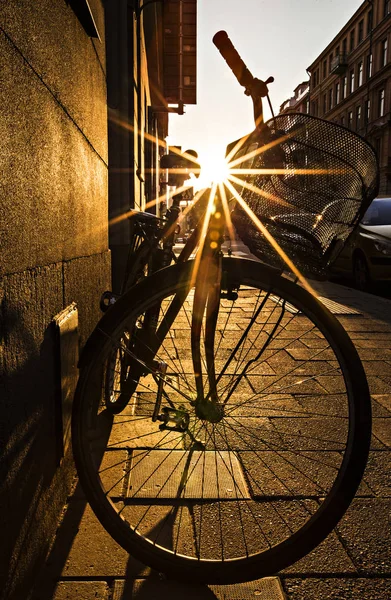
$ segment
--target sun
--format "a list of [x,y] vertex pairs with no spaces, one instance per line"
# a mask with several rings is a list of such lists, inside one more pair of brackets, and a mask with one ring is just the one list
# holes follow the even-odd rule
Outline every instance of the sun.
[[217,183],[216,184],[225,182],[228,178],[229,174],[229,167],[223,153],[216,151],[211,150],[201,153],[200,151],[199,159],[201,166],[200,176],[195,184],[196,189],[210,188],[213,183]]

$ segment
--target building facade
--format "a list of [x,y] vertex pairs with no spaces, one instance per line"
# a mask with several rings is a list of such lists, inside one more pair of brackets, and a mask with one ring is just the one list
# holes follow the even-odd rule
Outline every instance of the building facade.
[[378,155],[380,170],[380,186],[379,195],[384,196],[391,195],[391,14],[391,0],[366,0],[332,41],[308,68],[311,75],[310,80],[309,101],[310,113],[335,122],[355,131],[366,138],[374,147]]
[[281,104],[280,109],[280,114],[284,114],[292,112],[299,112],[309,114],[309,81],[305,81],[300,84],[295,88],[294,92],[294,96],[290,98]]
[[391,6],[391,0],[366,0],[331,42],[307,69],[310,74],[310,81],[301,83],[295,90],[295,95],[280,106],[280,113],[302,112],[333,121],[356,132],[367,139],[374,147],[378,155],[380,171],[380,186],[379,193],[382,197],[391,195]]
[[[176,110],[183,111],[183,103],[195,101],[195,0],[159,3],[121,0],[21,0],[0,3],[0,137],[0,216],[1,220],[0,257],[0,479],[1,493],[0,598],[10,600],[27,599],[52,542],[74,476],[69,429],[73,392],[76,384],[78,353],[100,317],[99,302],[102,291],[112,288],[111,263],[118,260],[117,243],[126,244],[129,226],[125,215],[131,207],[156,211],[159,188],[159,155],[163,153],[168,124],[168,105],[176,102]],[[110,224],[118,217],[120,226]]]

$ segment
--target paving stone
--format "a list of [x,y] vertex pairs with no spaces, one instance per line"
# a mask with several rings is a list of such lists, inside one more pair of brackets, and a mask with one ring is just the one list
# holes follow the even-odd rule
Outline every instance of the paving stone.
[[[386,394],[384,395],[371,395],[372,417],[391,417],[391,403],[389,399],[391,396]],[[382,400],[383,397],[388,400]],[[388,401],[388,407],[386,406]]]
[[391,417],[391,394],[376,394],[372,396],[374,400],[385,408],[388,412]]
[[371,319],[351,318],[339,317],[338,319],[348,333],[353,332],[360,332],[373,333],[384,332],[384,324],[377,324]]
[[348,510],[336,528],[338,534],[352,561],[360,574],[382,575],[391,573],[391,535],[390,520],[391,498],[355,498]]
[[385,383],[389,386],[389,391],[391,388],[391,377],[390,370],[387,365],[387,369],[384,374],[379,375],[379,378]]
[[287,351],[292,357],[296,361],[324,361],[333,360],[335,357],[335,355],[331,348],[319,348],[315,349],[311,348],[294,348],[288,347]]
[[371,361],[366,359],[363,363],[364,369],[366,374],[375,375],[381,376],[389,372],[389,370],[386,364],[383,360],[375,360]]
[[[390,348],[391,336],[389,333],[377,332],[373,334],[369,332],[362,332],[349,332],[349,337],[356,342],[356,340],[362,340],[375,339],[376,341],[387,342],[386,348]],[[383,347],[382,344],[378,345],[373,345],[373,344],[368,347],[372,348],[378,348]],[[367,347],[364,344],[363,348]]]
[[386,339],[356,339],[355,342],[355,346],[359,348],[390,348],[391,344],[391,338],[390,340],[388,335]]
[[391,497],[391,471],[390,467],[391,463],[391,452],[387,451],[370,451],[367,466],[364,475],[364,480],[376,496],[387,497]]
[[329,600],[390,600],[391,596],[391,580],[378,578],[374,579],[354,578],[307,578],[303,579],[295,578],[283,578],[282,581],[287,600],[320,600],[324,599]]
[[342,544],[336,535],[333,531],[329,536],[311,552],[288,568],[281,572],[282,575],[287,573],[296,574],[316,574],[320,573],[324,574],[339,573],[355,573],[355,567]]
[[387,394],[391,393],[391,385],[386,382],[377,376],[367,375],[367,379],[371,395],[374,394],[378,395]]
[[53,596],[53,600],[108,600],[109,596],[109,590],[108,586],[105,582],[95,581],[69,581],[65,582],[59,582],[55,590],[55,595]]
[[112,600],[169,600],[210,600],[251,600],[255,598],[259,600],[284,600],[284,595],[280,581],[277,577],[269,577],[247,583],[232,585],[204,585],[188,584],[167,580],[146,580],[124,581],[116,580],[114,584]]
[[344,393],[346,391],[346,387],[345,383],[343,379],[338,371],[336,371],[328,376],[316,376],[316,381],[328,392],[332,394]]
[[311,416],[302,418],[298,417],[294,419],[276,417],[271,420],[273,425],[284,444],[284,448],[291,449],[309,450],[326,450],[330,451],[343,450],[346,445],[347,429],[345,420],[337,417],[317,416]]
[[372,422],[372,432],[386,447],[391,448],[391,417],[386,418],[374,418]]
[[332,368],[330,368],[330,362],[319,360],[310,360],[302,363],[298,362],[298,366],[295,367],[295,373],[300,376],[306,375],[307,377],[312,376],[323,375],[327,375],[335,369],[335,365],[332,365]]
[[132,557],[116,543],[99,522],[88,504],[81,520],[78,533],[74,540],[61,574],[62,577],[74,577],[85,576],[89,577],[104,576],[112,577],[116,576],[143,575],[149,573],[150,569]]
[[362,361],[380,361],[391,360],[391,349],[387,348],[361,348],[357,350]]
[[372,419],[372,433],[370,445],[371,450],[385,450],[386,448],[385,444],[374,434],[374,426],[375,419]]

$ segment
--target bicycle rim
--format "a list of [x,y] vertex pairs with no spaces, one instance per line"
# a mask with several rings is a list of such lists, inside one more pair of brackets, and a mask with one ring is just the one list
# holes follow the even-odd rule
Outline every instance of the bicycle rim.
[[[196,397],[190,345],[191,311],[194,293],[189,284],[191,265],[176,265],[138,286],[137,301],[132,305],[125,296],[101,321],[87,349],[74,404],[73,429],[74,454],[80,478],[91,506],[109,533],[128,551],[156,569],[182,579],[224,583],[242,581],[272,574],[299,559],[326,537],[347,508],[359,484],[366,463],[370,434],[370,401],[365,376],[356,351],[339,323],[307,292],[251,261],[228,259],[223,262],[224,281],[237,289],[238,299],[221,298],[215,344],[215,361],[218,394],[224,416],[215,423],[199,417],[193,404]],[[148,365],[125,409],[120,415],[110,414],[105,407],[104,394],[107,360],[119,344],[129,319],[141,325],[146,310],[160,304],[160,324],[177,292],[185,290],[186,298],[158,349],[153,367]]]

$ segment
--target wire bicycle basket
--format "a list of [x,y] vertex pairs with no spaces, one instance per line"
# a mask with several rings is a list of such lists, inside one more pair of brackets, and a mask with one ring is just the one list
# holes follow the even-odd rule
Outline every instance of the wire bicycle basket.
[[[301,113],[278,115],[267,123],[274,141],[262,148],[263,143],[255,133],[250,135],[246,142],[233,158],[243,157],[243,164],[237,164],[238,168],[253,170],[256,174],[246,175],[240,195],[297,267],[305,276],[319,279],[326,278],[331,266],[378,191],[378,163],[373,147],[357,134],[335,123]],[[285,263],[237,202],[231,217],[239,236],[253,254],[268,264],[286,270]],[[262,169],[270,169],[270,174],[259,174]]]

